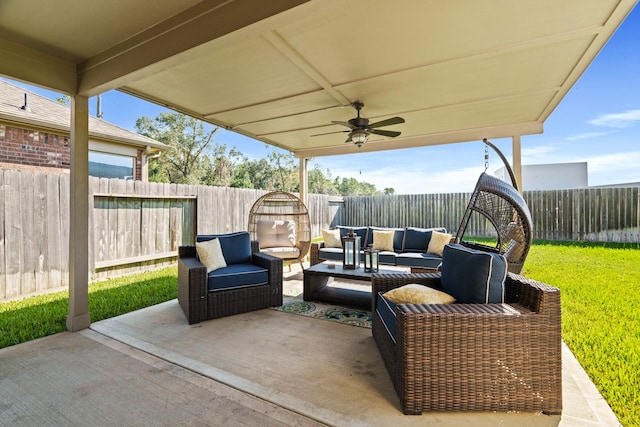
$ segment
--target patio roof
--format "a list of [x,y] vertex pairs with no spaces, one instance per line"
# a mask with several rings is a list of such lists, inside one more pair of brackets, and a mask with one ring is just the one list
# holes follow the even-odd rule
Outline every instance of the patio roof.
[[374,151],[541,133],[546,120],[634,6],[637,0],[452,2],[361,0],[338,2],[325,0],[231,1],[114,0],[109,2],[77,2],[69,0],[47,3],[4,0],[0,8],[0,53],[11,60],[0,60],[0,74],[72,95],[95,95],[110,89],[118,89],[287,150],[302,158],[350,153],[360,150],[352,144],[344,144],[347,134],[311,135],[344,130],[330,121],[346,121],[356,115],[350,104],[357,99],[364,102],[363,116],[375,121],[395,116],[405,117],[406,123],[388,128],[403,132],[395,139],[372,135],[361,151]]

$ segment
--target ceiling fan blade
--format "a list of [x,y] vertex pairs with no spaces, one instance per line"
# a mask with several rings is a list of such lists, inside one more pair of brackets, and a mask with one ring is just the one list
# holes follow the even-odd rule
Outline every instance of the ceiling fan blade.
[[398,131],[382,130],[372,129],[368,131],[373,134],[390,137],[396,137],[398,136],[402,133]]
[[368,128],[375,128],[392,125],[404,123],[406,121],[401,117],[397,117],[397,116],[388,119],[373,123],[368,125]]
[[333,134],[342,133],[351,132],[348,130],[344,130],[342,131],[337,131],[322,133],[310,135],[310,137],[315,137],[320,136]]
[[332,121],[333,124],[335,124],[343,126],[348,127],[351,129],[356,129],[357,127],[352,125],[352,124],[347,122],[341,121]]
[[345,143],[347,143],[352,142],[352,138],[351,133],[345,141]]

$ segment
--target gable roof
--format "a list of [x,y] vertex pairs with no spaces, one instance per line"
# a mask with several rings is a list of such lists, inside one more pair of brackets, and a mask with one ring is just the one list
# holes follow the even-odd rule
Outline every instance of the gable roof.
[[[58,132],[69,135],[70,131],[70,107],[7,82],[0,80],[0,120],[18,125],[26,125],[34,128]],[[169,146],[158,141],[125,129],[98,118],[89,116],[89,134],[91,138],[139,147],[151,147],[155,151],[168,149]],[[25,94],[27,99],[28,110],[22,108],[25,104]]]

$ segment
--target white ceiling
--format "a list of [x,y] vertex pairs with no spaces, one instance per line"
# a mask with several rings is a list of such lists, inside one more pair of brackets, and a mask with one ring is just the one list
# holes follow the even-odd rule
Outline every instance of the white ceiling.
[[110,89],[118,89],[280,147],[302,158],[359,151],[352,143],[344,144],[348,134],[310,135],[346,130],[330,121],[346,121],[356,115],[349,103],[361,99],[365,105],[361,115],[375,121],[401,115],[407,122],[385,128],[403,132],[397,139],[371,135],[362,152],[541,133],[545,121],[634,6],[638,0],[494,0],[490,1],[380,0],[241,0],[221,1],[169,0],[49,1],[1,0],[0,5],[0,74],[70,94],[94,95]]

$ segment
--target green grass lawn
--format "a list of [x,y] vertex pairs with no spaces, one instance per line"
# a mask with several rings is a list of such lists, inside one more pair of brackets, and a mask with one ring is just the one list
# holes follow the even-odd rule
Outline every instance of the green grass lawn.
[[[89,285],[89,309],[92,321],[97,321],[177,298],[177,267],[170,268],[93,283]],[[0,304],[0,348],[6,347],[66,330],[66,318],[68,311],[68,291],[63,291]]]
[[533,246],[525,264],[524,275],[560,288],[563,320],[562,330],[564,340],[615,413],[622,424],[627,427],[640,425],[640,291],[640,248],[626,248],[621,245],[561,245],[550,243],[538,243]]
[[[625,427],[640,426],[640,294],[637,290],[640,285],[640,248],[611,244],[581,244],[536,242],[530,251],[523,273],[530,278],[561,288],[563,317],[563,338]],[[177,268],[173,268],[90,284],[89,307],[93,322],[176,298],[177,294]],[[52,334],[65,330],[68,299],[67,291],[0,304],[0,348]]]

